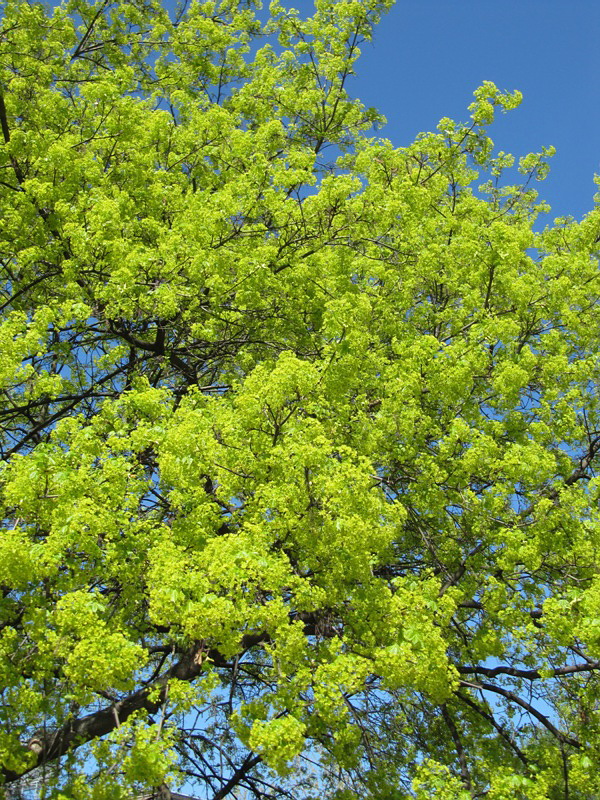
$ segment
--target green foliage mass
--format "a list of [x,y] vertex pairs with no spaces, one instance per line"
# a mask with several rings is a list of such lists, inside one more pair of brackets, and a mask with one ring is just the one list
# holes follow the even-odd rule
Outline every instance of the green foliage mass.
[[543,206],[529,183],[545,176],[552,147],[522,158],[514,170],[513,156],[495,152],[486,127],[522,99],[485,82],[476,92],[468,125],[446,119],[402,149],[372,134],[382,120],[345,91],[359,52],[390,0],[318,0],[308,19],[274,1],[268,14],[250,0],[192,0],[175,12],[155,1],[69,0],[49,10],[33,0],[6,0],[0,25],[0,424],[2,528],[0,548],[0,762],[6,795],[79,800],[124,799],[166,784],[209,798],[244,798],[583,800],[600,795],[600,482],[594,470],[600,448],[598,208],[581,221],[563,219],[539,233],[533,225]]

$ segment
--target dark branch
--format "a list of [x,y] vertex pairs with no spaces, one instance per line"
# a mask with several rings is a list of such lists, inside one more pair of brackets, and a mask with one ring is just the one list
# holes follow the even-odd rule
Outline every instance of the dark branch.
[[497,722],[493,715],[482,708],[469,697],[457,691],[454,695],[457,697],[491,725],[524,765],[529,769],[529,763],[525,755],[513,739],[501,724]]
[[575,748],[580,748],[581,744],[576,738],[568,736],[553,725],[548,718],[532,705],[513,692],[492,684],[484,682],[477,684],[461,681],[460,685],[471,688],[489,691],[501,695],[511,702],[520,706],[539,721],[540,723],[562,743],[567,744]]
[[460,767],[461,780],[465,788],[472,793],[472,781],[465,753],[456,724],[448,711],[446,706],[442,704],[441,709],[442,716],[447,727],[450,733],[458,756]]
[[260,755],[251,756],[253,755],[249,753],[244,761],[222,788],[215,793],[212,800],[223,800],[239,783],[244,776],[255,766],[263,760]]
[[[27,768],[20,773],[4,768],[0,772],[6,783],[14,782],[40,765],[56,760],[67,753],[88,742],[106,735],[128,719],[135,711],[145,711],[151,714],[157,713],[165,701],[169,681],[173,679],[190,682],[199,676],[204,668],[204,664],[209,661],[219,666],[226,666],[227,662],[218,650],[207,650],[203,641],[194,645],[186,654],[163,675],[153,683],[104,708],[77,719],[72,719],[56,730],[38,732],[28,742],[27,747],[36,757],[35,761]],[[266,634],[254,634],[243,637],[240,649],[245,650],[267,640]]]
[[[541,679],[542,675],[538,669],[520,669],[512,667],[502,666],[490,668],[479,666],[458,666],[457,669],[460,674],[480,674],[490,678],[503,674],[519,678],[531,680]],[[553,669],[551,677],[594,671],[600,669],[600,661],[576,664]]]
[[[54,761],[82,745],[106,735],[128,719],[135,711],[145,711],[150,714],[157,713],[166,700],[169,681],[173,679],[190,682],[201,674],[207,661],[219,667],[226,667],[230,665],[217,648],[208,649],[204,641],[196,643],[185,655],[164,674],[148,685],[121,700],[78,719],[71,719],[58,729],[38,732],[28,742],[27,747],[36,757],[35,761],[20,773],[4,768],[0,772],[6,783],[14,782],[42,764]],[[306,635],[315,635],[334,636],[336,632],[330,623],[317,613],[295,615],[304,622]],[[245,634],[240,643],[240,654],[255,646],[270,641],[267,633]],[[242,767],[247,772],[250,768],[245,761]],[[217,800],[224,795],[217,795]]]
[[0,124],[5,144],[8,144],[10,141],[10,133],[7,116],[6,108],[4,100],[4,96],[2,91],[0,88]]

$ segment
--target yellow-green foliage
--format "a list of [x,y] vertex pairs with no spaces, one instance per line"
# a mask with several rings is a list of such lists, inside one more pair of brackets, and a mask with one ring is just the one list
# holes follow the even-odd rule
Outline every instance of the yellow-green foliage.
[[347,79],[389,0],[318,0],[311,16],[272,2],[269,15],[253,2],[190,2],[178,18],[157,0],[64,3],[48,10],[36,2],[7,1],[0,26],[0,420],[2,527],[0,538],[0,765],[5,783],[42,778],[44,798],[112,800],[189,780],[202,797],[274,786],[268,796],[462,800],[468,797],[581,800],[598,794],[600,643],[600,483],[593,473],[600,446],[598,212],[535,232],[536,214],[545,208],[527,182],[545,177],[552,147],[519,158],[524,185],[503,185],[502,176],[516,159],[494,149],[486,127],[522,100],[487,81],[476,90],[469,124],[445,119],[402,149],[370,135],[382,118],[346,94]]

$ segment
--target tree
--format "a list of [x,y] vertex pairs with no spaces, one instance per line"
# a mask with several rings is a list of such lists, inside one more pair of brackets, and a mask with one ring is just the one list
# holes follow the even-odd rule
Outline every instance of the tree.
[[521,158],[519,185],[505,185],[512,157],[495,153],[487,131],[496,111],[513,109],[521,99],[487,82],[476,91],[469,125],[442,119],[438,130],[401,149],[371,135],[380,118],[345,92],[362,41],[368,38],[389,0],[319,0],[310,19],[273,2],[268,19],[252,1],[188,2],[172,14],[155,0],[68,2],[59,7],[7,0],[0,30],[1,477],[3,528],[0,543],[0,755],[6,795],[88,799],[124,798],[177,788],[203,798],[479,798],[592,798],[600,793],[600,622],[600,483],[594,471],[600,449],[598,211],[534,232],[535,216],[544,209],[528,182],[545,176],[550,149]]

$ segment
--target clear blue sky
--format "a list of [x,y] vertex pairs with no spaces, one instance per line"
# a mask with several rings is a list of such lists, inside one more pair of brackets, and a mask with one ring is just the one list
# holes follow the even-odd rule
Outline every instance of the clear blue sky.
[[[497,148],[518,155],[539,150],[543,144],[557,147],[548,179],[536,187],[553,208],[550,217],[570,215],[580,218],[593,207],[593,173],[600,173],[600,0],[399,0],[376,30],[373,42],[363,44],[363,53],[356,65],[357,76],[349,86],[351,93],[383,113],[389,122],[380,133],[398,146],[409,144],[420,131],[432,130],[444,115],[466,122],[473,91],[484,80],[491,80],[502,89],[519,89],[525,97],[520,108],[500,117],[490,132]],[[296,5],[304,11],[310,4],[303,1]]]
[[[348,86],[350,93],[385,114],[389,124],[379,133],[397,146],[410,144],[419,132],[433,130],[443,116],[466,122],[473,91],[485,80],[492,80],[500,89],[519,89],[525,97],[519,109],[499,117],[490,132],[497,148],[518,156],[539,151],[543,145],[554,145],[557,149],[547,181],[536,185],[542,199],[549,201],[552,209],[547,218],[570,215],[579,219],[592,208],[596,189],[592,176],[600,171],[600,0],[397,0],[394,8],[382,20],[371,43],[365,43],[356,66],[356,76]],[[312,0],[283,0],[284,5],[297,7],[303,16],[313,13]],[[162,0],[168,8],[173,8],[176,0]]]

